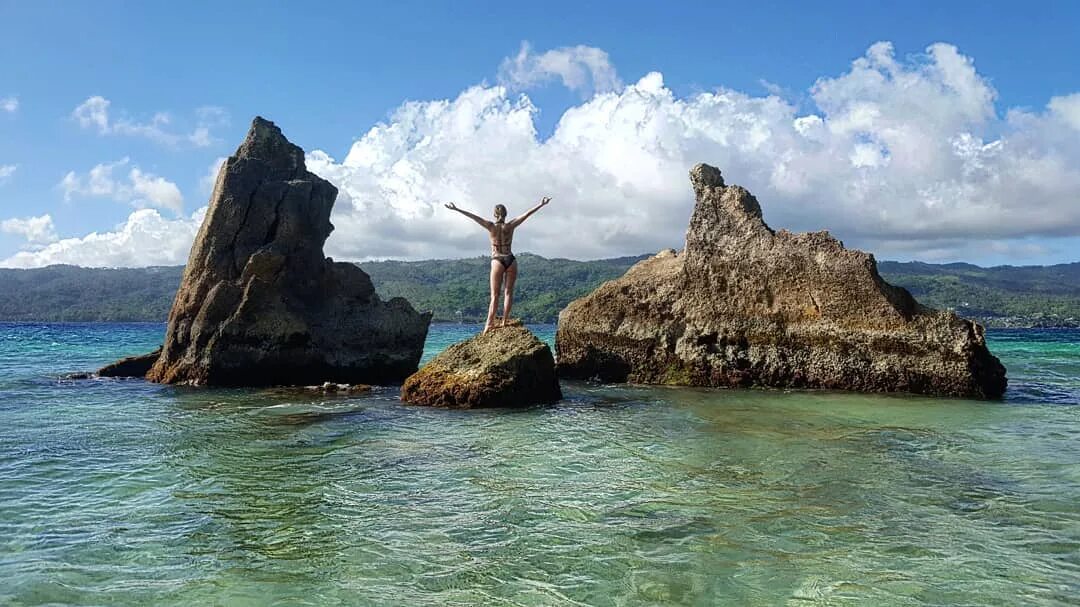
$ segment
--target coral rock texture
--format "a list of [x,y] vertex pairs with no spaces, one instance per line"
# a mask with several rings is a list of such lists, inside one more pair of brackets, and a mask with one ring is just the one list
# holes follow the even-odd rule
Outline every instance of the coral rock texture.
[[948,311],[936,311],[920,304],[904,289],[887,284],[878,274],[873,255],[848,249],[826,232],[800,233],[773,230],[763,221],[760,203],[743,187],[725,184],[719,169],[700,163],[689,172],[696,199],[683,252],[668,250],[635,265],[624,276],[606,283],[561,311],[556,340],[559,374],[569,378],[597,378],[604,381],[701,386],[756,386],[836,389],[875,392],[901,392],[981,398],[1000,398],[1006,387],[1005,369],[986,347],[983,328]]
[[562,397],[550,348],[519,323],[480,334],[451,346],[435,357],[402,385],[401,400],[413,404],[452,408],[515,407],[557,402]]

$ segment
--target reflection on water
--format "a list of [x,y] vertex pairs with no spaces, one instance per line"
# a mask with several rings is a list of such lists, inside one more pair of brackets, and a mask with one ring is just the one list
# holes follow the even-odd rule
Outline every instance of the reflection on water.
[[[518,411],[441,411],[401,406],[392,387],[353,397],[243,390],[194,390],[127,381],[57,382],[53,376],[156,345],[161,326],[0,325],[0,589],[0,604],[458,605],[855,604],[1070,604],[1080,593],[1080,407],[1076,407],[1078,335],[990,335],[1011,372],[1010,399],[1002,403],[812,392],[734,391],[566,384],[563,403]],[[434,352],[476,328],[434,327],[429,345]]]

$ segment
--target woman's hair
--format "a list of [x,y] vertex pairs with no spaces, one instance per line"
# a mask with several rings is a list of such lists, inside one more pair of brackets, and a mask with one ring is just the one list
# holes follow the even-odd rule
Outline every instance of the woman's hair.
[[494,214],[497,221],[501,222],[505,220],[507,214],[507,210],[505,206],[501,204],[497,204],[494,208]]

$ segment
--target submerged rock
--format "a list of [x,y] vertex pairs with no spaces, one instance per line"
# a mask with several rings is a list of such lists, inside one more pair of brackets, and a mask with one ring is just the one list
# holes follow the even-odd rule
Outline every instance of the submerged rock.
[[145,377],[149,370],[157,360],[161,352],[161,347],[156,350],[147,354],[124,358],[103,367],[97,371],[95,375],[99,377],[130,378],[137,377]]
[[364,384],[349,384],[326,382],[320,385],[298,386],[280,386],[266,389],[268,394],[282,395],[311,394],[326,395],[350,396],[372,392],[372,386]]
[[509,326],[495,329],[450,346],[405,381],[401,390],[401,400],[412,404],[453,408],[512,407],[556,402],[562,397],[551,349],[517,321]]
[[822,388],[880,392],[900,391],[927,394],[990,398],[1001,397],[1006,385],[1005,369],[986,347],[983,328],[948,311],[936,311],[920,304],[904,289],[887,284],[878,274],[874,256],[846,248],[826,232],[807,233],[775,232],[763,221],[759,203],[744,187],[726,185],[718,169],[701,163],[690,170],[696,201],[682,252],[665,251],[632,267],[624,276],[571,303],[560,315],[556,341],[560,375],[573,378],[598,378],[604,381],[703,386],[756,386]]
[[323,246],[333,227],[328,219],[337,194],[335,186],[306,170],[303,150],[287,140],[273,123],[256,117],[244,142],[221,167],[206,216],[194,243],[170,314],[163,350],[147,374],[147,379],[167,383],[230,385],[308,385],[326,382],[357,384],[397,383],[417,369],[431,315],[417,313],[405,299],[380,300],[367,274],[351,263],[336,263],[324,256]]

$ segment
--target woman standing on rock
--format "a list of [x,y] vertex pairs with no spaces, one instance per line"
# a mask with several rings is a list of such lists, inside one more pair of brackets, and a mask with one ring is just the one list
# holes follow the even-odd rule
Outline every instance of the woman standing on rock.
[[517,276],[518,268],[515,257],[511,250],[512,238],[516,228],[538,210],[549,203],[551,198],[544,196],[539,204],[520,216],[508,222],[506,221],[507,209],[502,203],[494,207],[494,223],[477,215],[459,208],[452,202],[445,204],[446,208],[459,212],[478,223],[489,232],[491,247],[490,302],[484,332],[491,330],[494,326],[500,286],[504,293],[504,302],[502,322],[500,326],[505,326],[509,321],[513,298],[513,291]]

